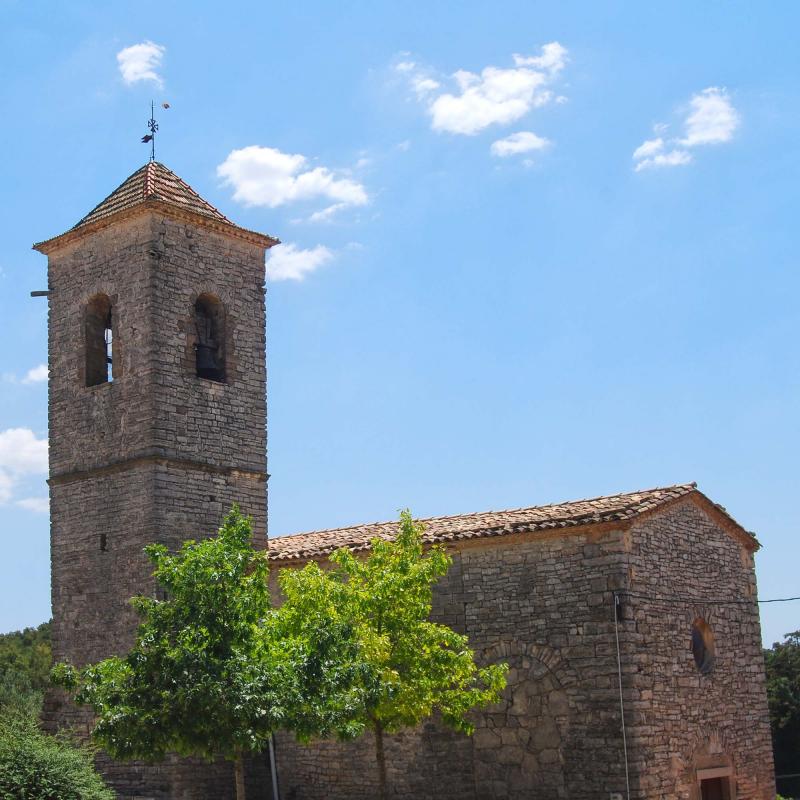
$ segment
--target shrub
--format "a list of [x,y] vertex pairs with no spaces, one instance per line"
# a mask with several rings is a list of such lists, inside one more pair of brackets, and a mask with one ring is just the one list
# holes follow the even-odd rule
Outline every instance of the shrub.
[[24,707],[15,709],[9,706],[5,708],[3,718],[0,722],[0,800],[114,800],[114,793],[105,786],[101,778],[94,770],[91,753],[84,749],[73,746],[41,732]]

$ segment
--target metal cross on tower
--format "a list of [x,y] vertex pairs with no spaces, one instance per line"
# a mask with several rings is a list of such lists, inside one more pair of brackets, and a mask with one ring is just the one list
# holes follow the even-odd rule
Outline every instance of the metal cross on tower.
[[[151,143],[151,148],[150,161],[155,161],[155,135],[159,128],[158,124],[154,117],[154,102],[151,100],[151,116],[147,123],[149,133],[141,138],[142,143]],[[167,109],[170,107],[169,103],[162,103],[162,108]]]

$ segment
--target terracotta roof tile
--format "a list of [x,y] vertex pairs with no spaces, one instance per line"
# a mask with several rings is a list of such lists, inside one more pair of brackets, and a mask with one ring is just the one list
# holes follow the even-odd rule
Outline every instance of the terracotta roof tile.
[[208,217],[220,222],[233,225],[231,221],[205,200],[180,178],[160,162],[151,161],[128,177],[120,186],[77,223],[71,230],[75,230],[142,203],[148,200],[159,200],[188,211]]
[[[500,536],[517,533],[573,528],[584,525],[628,520],[672,500],[697,491],[696,484],[691,483],[535,507],[432,518],[419,520],[425,527],[423,538],[427,543],[444,542]],[[269,539],[270,560],[305,560],[325,556],[342,546],[355,551],[367,550],[372,538],[392,539],[396,534],[398,521],[391,521],[304,533]]]
[[200,223],[207,221],[209,227],[218,231],[241,238],[267,248],[280,243],[276,238],[238,226],[205,200],[178,176],[161,163],[153,161],[146,164],[131,175],[115,190],[75,225],[64,233],[33,245],[34,249],[47,254],[54,249],[87,233],[113,223],[117,215],[136,213],[137,209],[145,207],[155,208],[166,214],[172,213],[180,218],[186,215]]

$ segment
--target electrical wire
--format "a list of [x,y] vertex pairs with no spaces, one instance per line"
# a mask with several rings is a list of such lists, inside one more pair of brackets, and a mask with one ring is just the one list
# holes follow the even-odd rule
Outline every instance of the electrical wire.
[[755,602],[759,604],[764,604],[784,602],[799,601],[800,596],[781,598],[774,598],[761,600],[745,599],[725,599],[694,597],[670,596],[655,596],[637,593],[626,590],[616,590],[613,595],[653,601],[674,602],[681,602],[699,604],[728,605],[749,605]]

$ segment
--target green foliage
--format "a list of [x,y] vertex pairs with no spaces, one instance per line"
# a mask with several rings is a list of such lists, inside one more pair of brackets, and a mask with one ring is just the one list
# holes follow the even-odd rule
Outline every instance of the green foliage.
[[24,709],[27,716],[36,716],[43,692],[47,686],[52,659],[50,639],[50,622],[46,622],[35,628],[27,628],[22,631],[0,635],[0,715],[4,715],[7,708]]
[[[467,716],[469,711],[498,701],[506,682],[507,664],[498,664],[479,669],[467,639],[446,626],[429,621],[433,586],[447,571],[452,561],[444,549],[436,545],[424,552],[421,531],[407,511],[402,513],[399,535],[395,541],[373,540],[369,555],[362,560],[344,548],[331,555],[333,570],[325,571],[312,562],[301,570],[283,569],[279,579],[286,600],[280,611],[285,625],[297,641],[308,640],[311,653],[321,626],[327,625],[352,634],[353,642],[346,634],[336,637],[342,682],[328,688],[338,703],[337,713],[317,735],[327,734],[331,728],[346,738],[369,728],[375,732],[379,769],[383,773],[382,734],[418,724],[436,712],[448,726],[469,734],[474,729]],[[301,731],[302,735],[313,735],[312,724]],[[384,793],[385,774],[381,774],[381,797]]]
[[299,740],[303,741],[335,735],[342,739],[352,739],[364,733],[365,723],[362,712],[376,688],[376,676],[370,664],[366,661],[350,615],[344,585],[337,580],[333,580],[315,564],[309,564],[304,570],[283,570],[280,579],[286,599],[274,619],[275,626],[272,638],[275,662],[285,665],[283,682],[286,711],[283,727],[293,731]]
[[0,719],[12,717],[34,720],[38,719],[41,710],[43,695],[41,691],[32,690],[23,682],[18,681],[12,676],[6,675],[0,683]]
[[786,635],[784,642],[774,644],[772,648],[764,651],[767,681],[767,689],[776,769],[778,773],[800,773],[800,630]]
[[[333,731],[343,738],[355,737],[368,728],[374,732],[380,799],[386,798],[387,785],[383,735],[417,724],[437,712],[445,723],[467,734],[473,731],[467,715],[471,710],[498,701],[506,682],[507,664],[478,668],[466,637],[430,620],[433,586],[447,571],[452,561],[443,548],[435,546],[424,552],[421,528],[403,511],[398,537],[393,543],[374,538],[369,555],[362,560],[344,548],[331,555],[333,567],[329,572],[312,562],[301,570],[282,570],[279,579],[285,599],[278,616],[291,663],[303,665],[295,673],[299,684],[294,696],[302,703],[289,702],[288,721],[301,738],[330,735]],[[304,659],[316,667],[306,668]]]
[[39,731],[33,719],[20,715],[4,713],[0,723],[0,800],[87,800],[114,800],[114,793],[105,786],[93,767],[91,753],[84,749],[77,748],[46,735]]
[[343,549],[331,557],[335,569],[326,572],[313,562],[301,570],[283,570],[279,579],[287,601],[277,612],[270,609],[266,555],[252,550],[250,524],[234,506],[215,539],[186,543],[176,556],[158,544],[145,548],[155,567],[154,576],[167,593],[164,601],[140,596],[132,601],[142,618],[135,645],[125,657],[113,657],[79,671],[65,664],[55,666],[52,678],[98,715],[92,737],[114,757],[160,760],[169,752],[211,758],[220,754],[237,762],[237,793],[243,797],[242,753],[260,751],[276,728],[292,729],[301,740],[332,735],[350,739],[369,728],[375,732],[382,796],[386,793],[382,733],[416,725],[435,712],[452,727],[470,734],[469,711],[498,700],[505,685],[506,664],[478,668],[466,637],[429,620],[433,585],[448,569],[452,560],[440,546],[424,551],[420,529],[405,511],[396,542],[374,541],[369,556],[362,561]]
[[135,645],[126,656],[110,658],[79,671],[65,664],[54,669],[54,680],[74,693],[76,702],[90,706],[98,716],[92,737],[115,758],[160,760],[169,752],[209,758],[220,755],[240,762],[241,753],[261,750],[284,714],[274,680],[281,666],[272,664],[268,634],[272,630],[266,554],[254,551],[251,544],[251,523],[234,508],[225,519],[217,537],[199,542],[187,541],[175,556],[158,544],[145,549],[154,565],[154,576],[167,593],[165,601],[141,596],[131,601],[142,617]]

